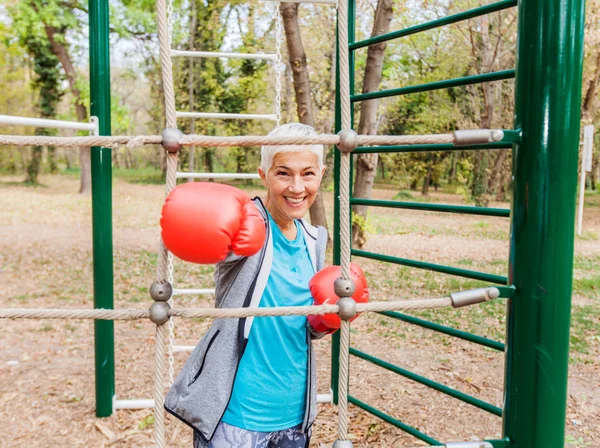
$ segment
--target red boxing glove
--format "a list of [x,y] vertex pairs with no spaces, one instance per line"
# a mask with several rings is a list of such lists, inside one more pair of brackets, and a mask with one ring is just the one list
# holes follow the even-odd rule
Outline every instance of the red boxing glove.
[[163,206],[160,223],[162,230],[162,238],[165,245],[174,255],[185,261],[203,264],[213,264],[223,260],[232,251],[237,255],[250,256],[258,252],[263,245],[266,235],[265,223],[261,214],[246,193],[234,187],[216,183],[200,182],[202,183],[187,183],[176,187],[168,196]]
[[[334,290],[334,284],[335,280],[341,277],[341,266],[330,266],[320,271],[312,277],[309,283],[309,287],[314,300],[314,305],[335,304],[339,299]],[[326,314],[324,315],[308,315],[308,321],[315,331],[331,334],[338,330],[341,325],[341,318],[336,314]],[[351,277],[355,284],[355,291],[352,297],[357,303],[366,303],[369,299],[369,295],[367,283],[365,276],[361,268],[354,263],[350,263],[350,271]],[[352,320],[358,317],[358,313]]]

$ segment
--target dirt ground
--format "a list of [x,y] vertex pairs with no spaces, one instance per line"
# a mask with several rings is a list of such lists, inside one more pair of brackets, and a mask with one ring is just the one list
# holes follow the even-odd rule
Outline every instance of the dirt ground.
[[[7,320],[0,322],[0,427],[3,431],[0,447],[152,447],[152,410],[120,410],[107,419],[95,418],[93,322],[87,321],[43,320]],[[0,298],[0,307],[27,308],[76,308],[93,307],[91,212],[91,200],[76,193],[78,180],[63,176],[43,177],[44,186],[34,189],[11,183],[22,179],[0,177],[0,282],[4,291]],[[501,407],[503,398],[504,355],[498,352],[374,314],[361,316],[353,325],[351,336],[353,347]],[[509,220],[411,211],[373,210],[366,250],[506,275]],[[501,437],[502,419],[356,358],[351,359],[350,394],[441,441],[466,441]],[[164,196],[163,186],[130,184],[115,180],[113,201],[115,296],[115,308],[147,308],[152,301],[147,293],[155,272],[159,212]],[[590,339],[587,350],[572,356],[566,426],[571,446],[600,447],[600,334],[586,333]],[[117,396],[124,399],[151,398],[154,329],[150,321],[115,322],[115,371]],[[444,276],[357,258],[368,275],[372,300],[419,297],[437,297],[475,282],[450,281]],[[350,435],[357,447],[414,447],[427,445],[358,408],[350,406]],[[451,324],[501,341],[504,321],[501,307],[483,308],[459,314],[442,314]],[[583,237],[576,240],[576,256],[596,261],[600,255],[600,206],[586,209]],[[330,447],[337,435],[336,408],[321,403],[311,446]],[[212,268],[175,263],[175,284],[180,287],[211,287]],[[176,341],[182,345],[195,344],[211,323],[207,320],[176,320]],[[330,339],[317,342],[320,394],[329,391],[330,343]],[[191,446],[191,431],[177,420],[167,417],[167,446]],[[576,306],[598,306],[598,291],[594,294],[574,295]],[[210,298],[187,297],[176,300],[179,306],[211,305]],[[433,201],[460,203],[460,197],[433,193]],[[373,197],[391,200],[397,190],[378,189]],[[175,354],[175,372],[184,363],[186,353]],[[330,193],[326,195],[327,209],[332,210]]]

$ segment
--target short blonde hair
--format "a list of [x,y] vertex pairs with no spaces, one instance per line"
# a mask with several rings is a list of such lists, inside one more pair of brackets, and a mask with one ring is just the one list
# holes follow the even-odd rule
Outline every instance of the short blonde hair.
[[[323,165],[323,160],[324,150],[323,145],[318,144],[316,145],[295,145],[273,146],[261,146],[261,159],[260,166],[264,173],[268,173],[269,169],[271,168],[273,159],[276,154],[282,152],[294,152],[309,151],[313,153],[317,156],[318,169],[322,171]],[[319,136],[311,126],[299,123],[289,123],[280,126],[271,131],[268,136],[292,137],[298,137]]]

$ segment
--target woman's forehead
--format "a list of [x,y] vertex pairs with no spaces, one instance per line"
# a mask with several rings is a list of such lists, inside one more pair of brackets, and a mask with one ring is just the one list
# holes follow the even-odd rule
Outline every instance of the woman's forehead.
[[291,168],[296,168],[317,167],[318,163],[317,155],[308,150],[301,150],[290,152],[286,151],[277,153],[274,155],[271,168],[282,165]]

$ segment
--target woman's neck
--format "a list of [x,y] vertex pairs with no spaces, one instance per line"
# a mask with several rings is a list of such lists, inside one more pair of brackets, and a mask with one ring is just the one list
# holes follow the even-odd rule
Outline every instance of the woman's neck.
[[295,240],[297,236],[297,229],[294,220],[290,220],[284,219],[275,212],[269,205],[268,198],[265,204],[267,210],[282,233],[288,240]]

